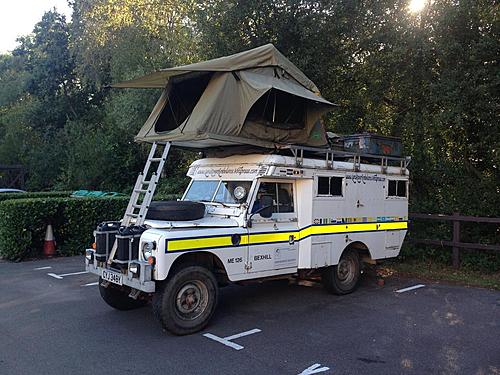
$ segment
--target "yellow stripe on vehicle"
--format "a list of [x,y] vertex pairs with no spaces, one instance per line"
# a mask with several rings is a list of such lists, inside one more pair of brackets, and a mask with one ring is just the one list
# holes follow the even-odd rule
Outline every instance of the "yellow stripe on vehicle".
[[[286,242],[290,241],[290,236],[294,236],[294,240],[298,241],[307,237],[317,235],[328,235],[342,233],[351,233],[373,231],[400,230],[405,230],[409,227],[407,221],[403,222],[356,223],[324,225],[313,225],[297,231],[260,233],[247,235],[243,234],[238,245],[254,245],[271,243]],[[234,246],[231,236],[224,235],[222,236],[206,237],[168,240],[167,251],[184,251],[194,249],[204,249]]]
[[194,249],[216,248],[218,247],[233,246],[231,236],[222,236],[218,237],[209,237],[190,239],[168,240],[167,249],[169,251],[178,251]]
[[407,229],[408,227],[408,223],[406,222],[387,222],[383,223],[380,223],[378,224],[379,226],[378,230],[388,230]]
[[297,240],[298,238],[298,234],[297,230],[292,232],[282,232],[272,233],[254,234],[250,234],[250,238],[249,243],[253,245],[261,243],[284,242],[288,242],[290,238],[293,234]]

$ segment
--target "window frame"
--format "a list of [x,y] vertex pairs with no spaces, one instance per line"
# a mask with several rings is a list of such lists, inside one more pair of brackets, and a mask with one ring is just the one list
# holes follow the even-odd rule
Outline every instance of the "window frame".
[[248,210],[248,215],[252,215],[252,210],[257,198],[257,194],[260,187],[260,184],[264,183],[285,184],[292,184],[292,190],[293,212],[289,212],[283,213],[274,212],[270,218],[264,218],[258,213],[254,214],[253,218],[257,221],[265,222],[266,221],[295,221],[297,218],[297,198],[296,185],[294,180],[267,179],[257,179],[253,187],[253,191]]
[[[387,183],[385,187],[385,198],[387,199],[402,200],[408,200],[409,198],[409,180],[400,178],[388,178],[386,179]],[[398,191],[398,186],[401,182],[405,184],[405,196],[393,195],[389,195],[389,187],[390,181],[395,181],[396,183],[396,195]]]
[[[314,179],[314,189],[315,197],[318,198],[325,198],[337,200],[341,200],[345,199],[346,189],[345,175],[337,175],[339,174],[331,175],[325,175],[321,174],[323,175],[316,175]],[[342,180],[341,186],[342,190],[342,195],[331,195],[331,178],[341,178]],[[329,185],[328,183],[329,190],[329,194],[319,194],[319,178],[328,178],[329,180]]]

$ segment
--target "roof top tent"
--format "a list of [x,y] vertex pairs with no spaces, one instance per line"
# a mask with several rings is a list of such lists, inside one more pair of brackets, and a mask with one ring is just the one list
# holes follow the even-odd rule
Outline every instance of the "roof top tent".
[[317,87],[294,65],[287,59],[270,43],[253,49],[228,56],[193,64],[161,70],[145,76],[113,85],[117,88],[164,88],[163,92],[146,122],[136,137],[137,142],[169,142],[175,146],[193,149],[208,149],[226,146],[245,146],[274,149],[292,145],[315,147],[327,147],[326,132],[320,119],[321,115],[333,109],[335,105],[322,98]]

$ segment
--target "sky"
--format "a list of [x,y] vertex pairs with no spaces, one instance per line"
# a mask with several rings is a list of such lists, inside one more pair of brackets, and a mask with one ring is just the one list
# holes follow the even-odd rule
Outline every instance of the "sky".
[[67,3],[67,0],[0,0],[0,53],[6,53],[13,50],[17,46],[16,39],[19,36],[31,33],[35,24],[40,21],[45,12],[55,7],[61,13],[65,14],[68,20],[71,15],[71,10]]

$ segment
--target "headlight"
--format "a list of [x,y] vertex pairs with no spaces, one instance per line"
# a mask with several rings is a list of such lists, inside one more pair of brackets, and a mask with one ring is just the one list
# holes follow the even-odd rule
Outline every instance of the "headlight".
[[241,200],[245,198],[246,194],[246,189],[242,186],[238,186],[234,189],[233,193],[234,197],[238,200]]
[[147,241],[142,243],[142,251],[143,257],[144,259],[148,259],[152,254],[153,250],[157,249],[156,248],[156,242],[152,241]]
[[130,263],[129,266],[129,272],[130,272],[135,275],[133,276],[138,276],[140,269],[140,265],[137,263]]

